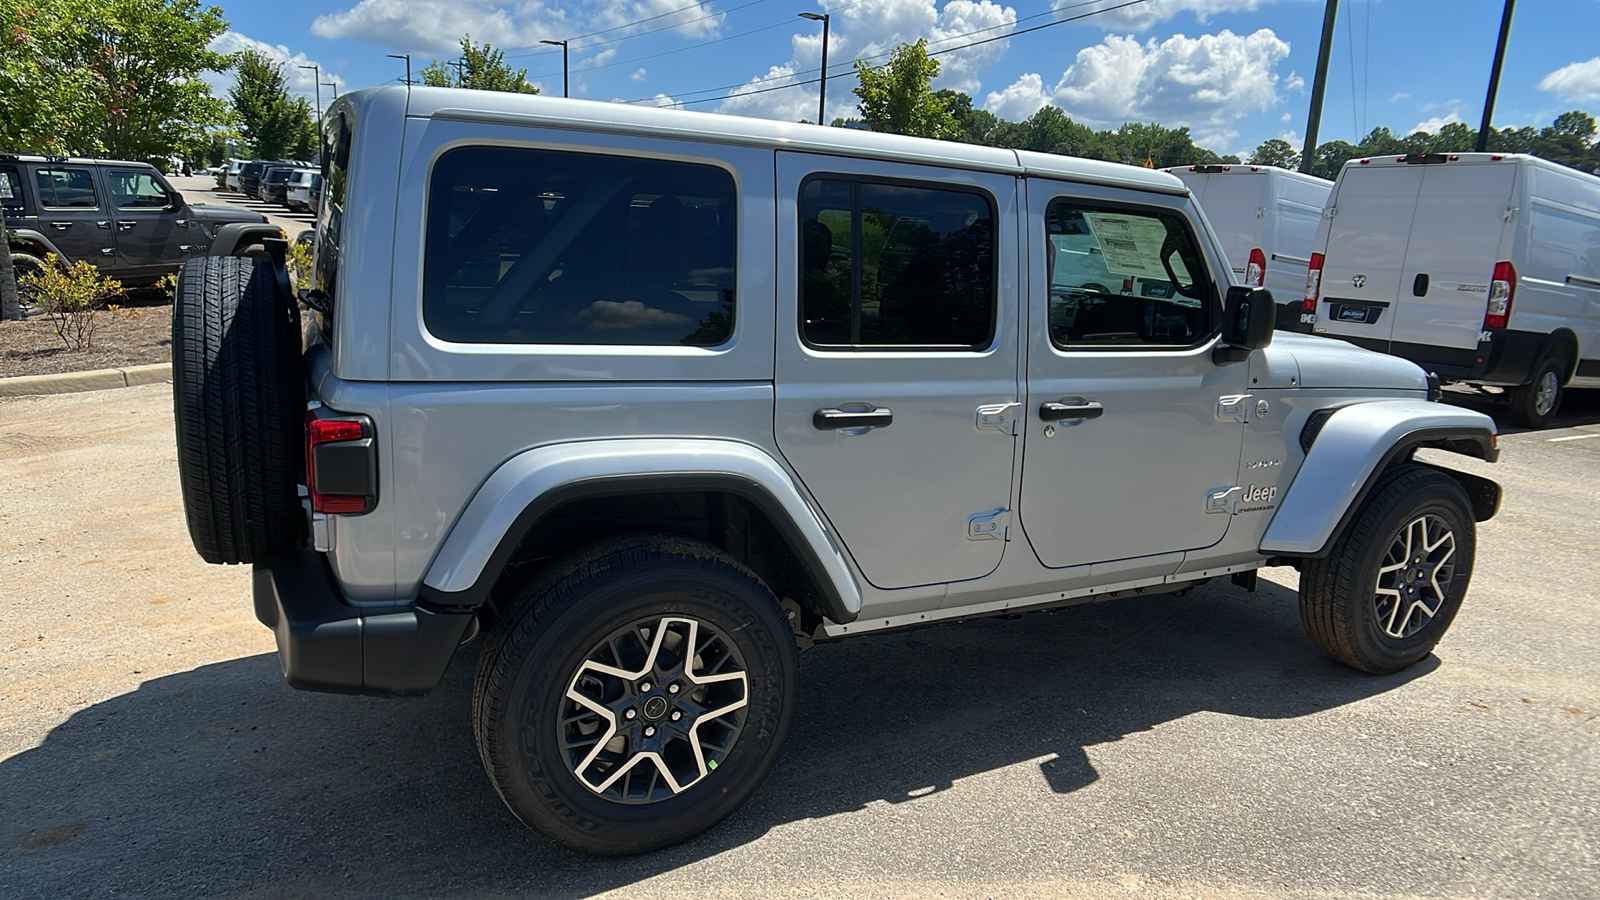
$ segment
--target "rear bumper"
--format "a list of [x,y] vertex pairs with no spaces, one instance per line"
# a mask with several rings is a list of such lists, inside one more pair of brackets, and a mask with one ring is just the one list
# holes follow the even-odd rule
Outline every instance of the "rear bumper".
[[383,695],[421,695],[436,686],[474,616],[471,612],[439,611],[417,604],[379,609],[353,607],[344,602],[319,552],[295,549],[282,551],[253,566],[253,597],[257,619],[274,631],[281,666],[288,684],[302,690]]
[[1532,332],[1507,330],[1494,332],[1490,340],[1481,343],[1474,349],[1459,349],[1412,343],[1375,340],[1343,335],[1329,335],[1364,348],[1382,352],[1412,361],[1427,371],[1434,372],[1446,381],[1509,386],[1519,386],[1529,383],[1549,341],[1549,336]]

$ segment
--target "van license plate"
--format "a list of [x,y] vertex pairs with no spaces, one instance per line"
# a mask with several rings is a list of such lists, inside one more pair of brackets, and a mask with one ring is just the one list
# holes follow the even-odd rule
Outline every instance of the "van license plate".
[[1371,324],[1377,316],[1378,309],[1371,307],[1349,306],[1337,306],[1334,311],[1334,317],[1337,321],[1358,324]]

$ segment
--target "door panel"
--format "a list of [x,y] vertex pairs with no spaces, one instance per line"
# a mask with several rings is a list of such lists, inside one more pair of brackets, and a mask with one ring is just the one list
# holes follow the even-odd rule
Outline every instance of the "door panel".
[[1331,202],[1338,212],[1331,221],[1323,271],[1315,333],[1378,342],[1386,351],[1393,329],[1397,304],[1410,296],[1410,282],[1403,284],[1407,242],[1414,233],[1412,223],[1423,174],[1414,166],[1356,168],[1347,172]]
[[[1191,224],[1177,215],[1181,198],[1165,209],[1150,207],[1150,195],[1032,179],[1028,180],[1026,230],[1029,264],[1028,351],[1021,517],[1024,533],[1045,566],[1064,567],[1198,549],[1221,541],[1232,517],[1226,512],[1207,512],[1207,494],[1235,484],[1244,431],[1242,421],[1217,417],[1220,398],[1247,393],[1247,364],[1216,365],[1211,356],[1214,327],[1220,319],[1220,293],[1228,284],[1223,261],[1196,240]],[[1096,297],[1061,287],[1061,278],[1050,281],[1045,260],[1051,237],[1091,238],[1105,249],[1108,268],[1129,267],[1117,261],[1116,236],[1098,225],[1092,235],[1076,235],[1069,216],[1090,209],[1102,224],[1118,209],[1135,221],[1122,231],[1143,240],[1139,221],[1188,230],[1190,262],[1170,273],[1203,289],[1203,298],[1156,297],[1154,287],[1125,289]],[[1125,332],[1081,321],[1097,304],[1134,306],[1145,323],[1189,316],[1190,325],[1150,329],[1131,324],[1134,337],[1104,337]],[[1061,412],[1046,403],[1090,408],[1091,417],[1048,420]],[[1143,251],[1127,246],[1122,255]]]
[[[1016,276],[996,261],[1015,258],[1016,181],[1012,177],[803,154],[778,153],[778,257],[775,433],[779,447],[836,530],[866,578],[880,589],[936,584],[982,577],[997,568],[1005,546],[1004,529],[972,539],[969,518],[1009,508],[1015,444],[1009,425],[1018,395]],[[856,428],[838,415],[887,410],[888,424]],[[1006,407],[991,427],[979,427],[979,407]],[[993,308],[992,319],[975,315],[975,305]]]
[[188,255],[188,209],[173,205],[171,191],[151,171],[139,169],[106,169],[105,173],[115,222],[117,256],[120,265],[131,273],[143,274],[174,268]]
[[99,268],[110,269],[115,267],[113,230],[106,202],[95,182],[92,170],[86,166],[37,166],[33,171],[39,230],[72,262],[84,259]]
[[1499,255],[1517,167],[1509,164],[1459,166],[1448,164],[1426,166],[1407,251],[1405,272],[1393,317],[1392,341],[1464,349],[1476,349],[1487,304],[1489,284]]

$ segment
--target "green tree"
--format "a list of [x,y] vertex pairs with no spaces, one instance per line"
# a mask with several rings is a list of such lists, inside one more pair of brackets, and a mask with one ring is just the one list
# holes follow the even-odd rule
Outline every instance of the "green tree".
[[982,108],[974,108],[972,97],[964,93],[948,89],[942,89],[933,95],[948,108],[956,121],[959,132],[958,141],[974,144],[991,144],[991,134],[1001,120],[996,115]]
[[1333,141],[1319,145],[1312,163],[1310,174],[1327,179],[1334,179],[1347,160],[1358,158],[1362,155],[1357,147],[1345,141]]
[[860,84],[855,90],[863,118],[873,130],[894,133],[953,140],[959,139],[962,131],[950,109],[930,89],[931,82],[939,73],[940,63],[927,55],[925,38],[913,44],[900,43],[892,52],[889,61],[880,66],[872,66],[858,59],[855,64]]
[[1600,156],[1594,143],[1597,128],[1595,118],[1587,113],[1574,110],[1557,116],[1551,125],[1540,130],[1537,138],[1532,143],[1531,152],[1541,157],[1586,171],[1590,171],[1600,164]]
[[1407,149],[1406,144],[1387,127],[1376,127],[1356,145],[1362,157],[1373,157],[1405,153]]
[[540,90],[527,80],[527,69],[512,69],[504,62],[504,51],[492,47],[489,43],[475,44],[467,33],[460,41],[461,57],[455,61],[434,59],[420,71],[421,79],[425,85],[530,94],[538,94]]
[[1298,155],[1287,141],[1280,138],[1272,138],[1262,142],[1250,155],[1250,163],[1259,166],[1274,166],[1286,169],[1296,169],[1299,161]]
[[290,97],[284,65],[255,50],[244,50],[235,55],[236,80],[229,97],[249,153],[259,159],[310,159],[316,152],[318,131],[311,106],[305,97]]

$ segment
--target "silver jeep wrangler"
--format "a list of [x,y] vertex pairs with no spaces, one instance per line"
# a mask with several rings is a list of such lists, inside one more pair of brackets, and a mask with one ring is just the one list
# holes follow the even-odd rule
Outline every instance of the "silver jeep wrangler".
[[1475,523],[1495,514],[1501,493],[1493,481],[1415,461],[1425,446],[1494,461],[1497,433],[1487,416],[1439,404],[1437,382],[1410,363],[1329,340],[1272,333],[1276,305],[1265,290],[1231,285],[1219,242],[1182,182],[1164,173],[1087,160],[806,125],[511,94],[394,86],[342,95],[328,113],[314,286],[292,298],[281,264],[217,258],[189,262],[179,286],[173,344],[178,443],[188,521],[196,549],[211,563],[253,563],[255,612],[274,633],[287,681],[308,690],[401,695],[430,691],[459,647],[484,632],[472,702],[477,745],[494,786],[517,817],[569,846],[604,855],[644,851],[692,838],[745,802],[775,762],[795,712],[796,654],[816,641],[1142,593],[1179,592],[1223,575],[1248,588],[1262,565],[1297,566],[1304,626],[1319,650],[1364,672],[1393,672],[1426,657],[1458,611],[1473,568]]

